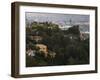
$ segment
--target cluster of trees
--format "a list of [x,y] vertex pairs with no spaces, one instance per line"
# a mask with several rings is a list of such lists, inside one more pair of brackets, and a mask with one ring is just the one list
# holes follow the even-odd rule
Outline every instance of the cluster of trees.
[[[34,49],[36,50],[37,49],[33,46],[36,44],[40,43],[46,45],[48,48],[48,54],[49,52],[53,54],[54,51],[56,54],[57,55],[53,58],[50,58],[49,55],[46,59],[43,55],[40,55],[40,52],[37,50],[36,56],[34,58],[32,57],[27,56],[26,59],[26,65],[27,67],[36,66],[42,66],[46,65],[44,66],[57,65],[70,65],[85,64],[89,64],[89,38],[84,40],[81,40],[80,37],[80,33],[79,26],[77,25],[73,25],[75,26],[71,27],[67,30],[61,30],[58,25],[50,22],[42,22],[44,23],[37,22],[33,22],[31,25],[31,27],[26,27],[26,47],[27,49],[30,48],[34,50]],[[42,37],[43,39],[40,41],[36,42],[35,40],[32,40],[28,37],[31,35],[37,35]]]

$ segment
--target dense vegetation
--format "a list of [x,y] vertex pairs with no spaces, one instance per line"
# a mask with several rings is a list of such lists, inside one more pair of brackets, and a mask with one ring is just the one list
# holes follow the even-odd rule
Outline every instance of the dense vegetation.
[[[30,27],[26,26],[26,52],[30,47],[31,49],[36,51],[34,56],[35,57],[26,55],[26,65],[27,67],[40,66],[47,66],[64,65],[70,65],[85,64],[89,64],[89,38],[88,38],[84,40],[81,39],[80,36],[79,26],[77,25],[75,25],[66,30],[61,30],[58,25],[50,22],[42,22],[44,23],[37,22],[33,22]],[[38,48],[35,47],[36,44],[42,44],[46,45],[48,49],[48,56],[46,57],[45,58],[43,54],[40,54],[44,52],[40,52]],[[38,41],[38,42],[34,40],[31,39],[30,36],[35,36],[33,35],[41,36],[42,38],[42,40]],[[56,55],[52,58],[49,54],[53,54],[56,53]]]

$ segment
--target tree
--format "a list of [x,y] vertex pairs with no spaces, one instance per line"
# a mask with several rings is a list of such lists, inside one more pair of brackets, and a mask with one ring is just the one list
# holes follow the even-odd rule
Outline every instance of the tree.
[[74,25],[74,26],[69,28],[67,31],[68,34],[80,35],[79,25]]

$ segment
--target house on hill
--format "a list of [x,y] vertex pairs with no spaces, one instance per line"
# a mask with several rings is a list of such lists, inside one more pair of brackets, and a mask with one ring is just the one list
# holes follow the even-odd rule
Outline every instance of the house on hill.
[[69,30],[67,29],[73,26],[70,25],[62,25],[64,26],[60,26],[58,27],[62,30]]
[[36,52],[35,50],[29,49],[26,51],[26,53],[29,57],[30,56],[34,57]]
[[62,30],[67,30],[72,27],[73,27],[72,20],[70,18],[69,23],[66,23],[66,21],[64,21],[65,23],[65,25],[61,25],[58,27]]
[[89,32],[80,32],[80,38],[81,40],[85,40],[89,38]]
[[35,40],[37,42],[42,40],[43,38],[40,36],[30,36],[31,40]]
[[48,53],[48,50],[46,45],[42,44],[36,44],[36,47],[39,48],[39,51],[43,52],[45,57],[47,57]]

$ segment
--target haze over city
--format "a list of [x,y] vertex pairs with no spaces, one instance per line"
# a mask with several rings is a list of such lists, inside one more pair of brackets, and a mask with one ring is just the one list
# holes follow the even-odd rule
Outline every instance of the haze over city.
[[35,21],[38,22],[51,22],[62,26],[67,25],[74,24],[72,25],[79,24],[82,31],[88,31],[89,33],[89,18],[90,16],[89,15],[85,15],[73,14],[66,14],[52,13],[44,13],[30,12],[26,12],[25,16],[26,18],[26,23],[30,24]]

